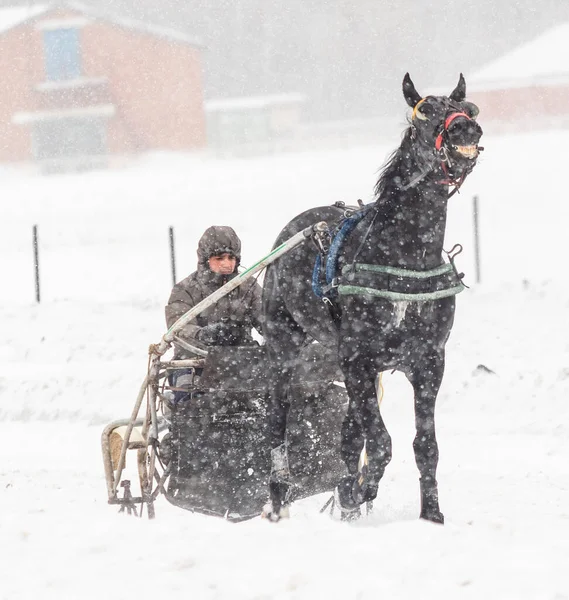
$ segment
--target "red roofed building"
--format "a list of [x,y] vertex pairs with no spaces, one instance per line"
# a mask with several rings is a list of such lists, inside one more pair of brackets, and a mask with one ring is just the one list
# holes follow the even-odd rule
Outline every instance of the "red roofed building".
[[563,23],[547,31],[532,41],[519,47],[486,65],[477,72],[467,77],[467,97],[480,106],[480,117],[486,131],[511,131],[557,127],[569,127],[569,23]]
[[86,168],[107,163],[112,158],[156,149],[187,150],[202,148],[207,144],[199,43],[185,34],[100,12],[76,2],[66,2],[0,9],[0,54],[4,66],[0,83],[0,161],[36,161],[47,171]]

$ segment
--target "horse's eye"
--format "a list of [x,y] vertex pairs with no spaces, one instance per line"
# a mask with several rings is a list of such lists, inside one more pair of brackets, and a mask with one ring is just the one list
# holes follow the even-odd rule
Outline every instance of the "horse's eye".
[[479,110],[478,106],[471,102],[464,102],[463,105],[465,111],[470,117],[470,118],[474,120],[478,116],[479,112]]

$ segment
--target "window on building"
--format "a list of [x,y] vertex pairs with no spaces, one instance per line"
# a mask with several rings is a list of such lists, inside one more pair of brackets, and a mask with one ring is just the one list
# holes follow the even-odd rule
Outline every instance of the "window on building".
[[47,80],[52,81],[60,81],[72,79],[80,77],[82,73],[79,31],[74,28],[47,30],[43,32],[46,75]]
[[64,118],[39,122],[34,125],[34,143],[35,155],[37,159],[47,159],[80,157],[104,155],[107,151],[106,136],[106,125],[103,120],[91,118]]

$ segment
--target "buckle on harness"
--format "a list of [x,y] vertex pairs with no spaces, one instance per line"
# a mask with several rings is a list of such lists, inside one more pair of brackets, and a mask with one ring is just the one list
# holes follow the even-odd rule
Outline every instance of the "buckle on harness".
[[330,248],[331,242],[331,236],[330,231],[328,226],[325,222],[322,226],[317,228],[316,225],[313,229],[313,232],[311,238],[317,249],[320,254],[324,257],[328,252]]
[[329,298],[327,296],[330,291],[335,291],[336,287],[337,289],[339,285],[339,279],[338,277],[334,277],[330,283],[322,287],[323,297],[324,301],[328,300],[328,302],[330,302]]
[[463,279],[465,275],[463,272],[459,272],[455,262],[456,257],[464,250],[461,244],[457,243],[452,247],[450,251],[442,250],[446,254],[450,264],[451,264],[454,274],[464,287],[469,288],[464,282]]

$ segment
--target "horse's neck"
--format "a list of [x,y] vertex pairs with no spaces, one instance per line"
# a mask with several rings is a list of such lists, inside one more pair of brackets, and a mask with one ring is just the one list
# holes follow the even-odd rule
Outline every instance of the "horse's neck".
[[[441,264],[446,222],[448,187],[437,183],[440,177],[438,173],[431,173],[416,185],[406,190],[399,189],[394,182],[402,180],[393,178],[391,183],[386,186],[377,202],[378,213],[369,231],[368,239],[363,245],[360,255],[356,258],[357,262],[367,262],[419,270],[432,268]],[[364,235],[371,222],[369,220],[366,229],[360,229]]]

